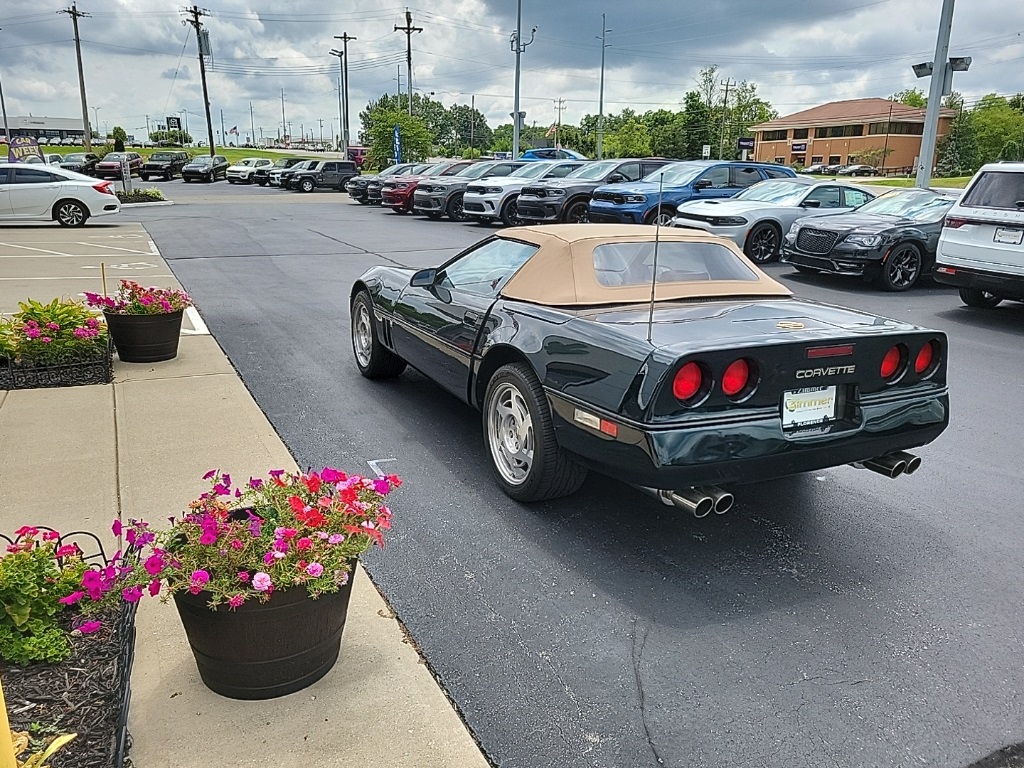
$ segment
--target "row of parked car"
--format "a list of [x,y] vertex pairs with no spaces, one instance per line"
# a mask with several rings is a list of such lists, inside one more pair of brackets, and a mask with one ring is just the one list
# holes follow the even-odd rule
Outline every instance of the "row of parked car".
[[[750,162],[678,161],[662,158],[631,158],[599,161],[569,160],[530,161],[524,159],[487,161],[449,160],[433,164],[400,163],[372,176],[354,176],[345,186],[351,198],[364,205],[380,205],[400,214],[421,214],[430,218],[511,226],[563,222],[633,223],[699,229],[734,241],[755,264],[780,260],[805,274],[828,273],[855,276],[889,291],[906,291],[926,276],[960,286],[963,300],[973,306],[994,306],[1004,299],[1024,299],[1024,164],[997,164],[983,168],[968,189],[907,189],[863,186],[841,179],[816,179],[773,164]],[[997,263],[1000,272],[985,268]],[[941,251],[950,263],[936,257]]]

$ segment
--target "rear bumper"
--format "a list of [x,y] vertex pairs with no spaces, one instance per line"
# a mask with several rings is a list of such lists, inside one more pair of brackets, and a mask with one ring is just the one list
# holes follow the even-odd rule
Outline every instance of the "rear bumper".
[[560,220],[565,198],[560,198],[558,202],[536,201],[532,199],[525,200],[520,196],[518,203],[518,217],[526,221],[556,222]]
[[582,408],[618,423],[618,436],[613,438],[580,425],[573,417],[578,404],[557,393],[547,392],[560,446],[578,456],[583,463],[604,474],[629,483],[667,490],[709,485],[726,485],[752,483],[866,460],[896,451],[913,449],[930,443],[947,428],[949,415],[948,393],[944,390],[940,393],[899,398],[861,405],[859,426],[825,434],[800,437],[787,436],[782,429],[780,416],[738,420],[721,419],[683,428],[652,429],[641,425],[625,424],[615,415],[604,415],[587,405]]
[[1002,274],[939,264],[935,269],[934,278],[937,282],[963,288],[971,288],[981,290],[1006,299],[1024,300],[1024,277],[1020,276]]

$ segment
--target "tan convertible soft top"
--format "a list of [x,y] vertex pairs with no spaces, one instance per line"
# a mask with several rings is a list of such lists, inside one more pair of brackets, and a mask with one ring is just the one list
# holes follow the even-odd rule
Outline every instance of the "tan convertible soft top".
[[[499,237],[531,243],[541,247],[508,282],[500,294],[505,297],[544,305],[567,306],[637,303],[650,301],[650,285],[606,285],[599,281],[595,271],[594,250],[601,245],[619,243],[654,243],[655,227],[646,225],[594,224],[557,224],[553,225],[511,228],[500,232]],[[661,227],[659,237],[661,243],[712,243],[727,249],[746,264],[757,278],[750,280],[706,280],[681,282],[659,281],[656,288],[655,300],[707,298],[724,298],[732,296],[771,296],[786,297],[793,294],[786,287],[769,277],[746,259],[733,243],[698,230]]]

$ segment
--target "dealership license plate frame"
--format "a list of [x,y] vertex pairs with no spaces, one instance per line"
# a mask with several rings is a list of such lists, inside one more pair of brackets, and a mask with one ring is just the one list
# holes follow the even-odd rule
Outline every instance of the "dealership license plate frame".
[[1024,241],[1024,229],[1005,227],[996,227],[993,238],[993,242],[1000,244],[1015,245],[1021,245]]
[[[840,403],[840,394],[838,385],[811,387],[785,391],[780,402],[780,412],[783,431],[790,432],[827,427],[837,422]],[[798,406],[799,400],[821,401],[811,405]],[[791,403],[798,407],[791,408]]]

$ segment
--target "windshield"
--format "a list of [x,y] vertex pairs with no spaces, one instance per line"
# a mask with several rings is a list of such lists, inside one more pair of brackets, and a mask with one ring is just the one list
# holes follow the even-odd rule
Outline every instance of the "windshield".
[[81,162],[87,159],[85,154],[70,154],[65,157],[65,162]]
[[618,161],[607,161],[605,162],[599,162],[584,166],[568,174],[565,178],[577,178],[589,180],[597,180],[601,179],[619,165]]
[[169,161],[174,159],[175,155],[172,153],[155,153],[150,156],[150,160],[159,161]]
[[446,163],[439,163],[434,165],[428,166],[420,171],[416,171],[414,175],[433,176],[450,166]]
[[477,179],[484,176],[494,167],[495,163],[476,163],[459,171],[455,176],[472,179]]
[[273,168],[283,168],[288,167],[289,159],[279,159],[274,163]]
[[554,166],[551,164],[542,162],[540,163],[531,163],[521,167],[509,174],[509,176],[524,178],[538,178],[542,176]]
[[388,175],[393,173],[401,167],[396,164],[384,169],[380,171],[378,175]]
[[642,181],[658,183],[664,173],[664,185],[686,185],[693,181],[702,173],[707,170],[708,166],[680,163],[663,167],[649,174]]
[[759,201],[782,205],[796,205],[810,189],[809,185],[780,181],[767,181],[752,185],[739,193],[734,199]]
[[237,165],[246,166],[253,166],[257,163],[257,158],[246,158],[238,162]]
[[105,155],[103,159],[106,161],[112,161],[119,162],[128,156],[124,153],[119,153],[113,152]]
[[917,222],[932,222],[941,220],[954,201],[949,197],[922,190],[914,192],[895,191],[887,193],[858,208],[857,213],[908,218]]
[[213,160],[210,156],[201,156],[193,159],[191,162],[192,165],[204,165],[211,164]]

